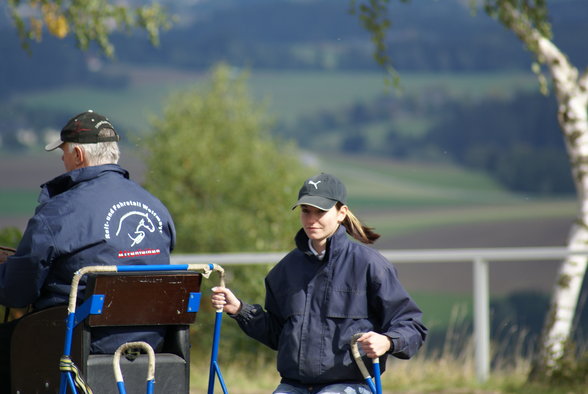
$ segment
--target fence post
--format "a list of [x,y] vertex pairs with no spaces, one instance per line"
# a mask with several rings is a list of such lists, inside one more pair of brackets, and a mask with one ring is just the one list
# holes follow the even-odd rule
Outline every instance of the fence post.
[[489,376],[490,364],[490,348],[489,307],[489,290],[488,267],[488,262],[479,257],[475,257],[473,264],[474,300],[474,327],[475,355],[476,375],[479,382],[486,382]]

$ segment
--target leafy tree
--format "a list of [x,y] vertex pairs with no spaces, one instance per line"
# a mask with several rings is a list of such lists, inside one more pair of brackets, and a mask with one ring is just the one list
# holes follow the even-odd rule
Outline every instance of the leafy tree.
[[7,4],[10,15],[15,24],[24,47],[28,47],[31,41],[41,41],[44,29],[50,34],[59,38],[64,38],[70,35],[75,36],[78,46],[84,50],[88,48],[91,42],[96,42],[107,56],[113,56],[114,48],[109,38],[114,26],[123,29],[141,28],[147,32],[151,41],[154,45],[158,44],[160,29],[169,27],[170,19],[160,4],[155,2],[150,5],[136,7],[113,4],[108,0],[8,0]]
[[21,231],[16,227],[6,227],[0,229],[0,246],[8,247],[12,248],[16,248],[22,236]]
[[[16,227],[6,227],[0,229],[0,246],[8,248],[16,248],[22,236],[21,231]],[[0,304],[0,319],[4,319],[7,317],[6,312],[6,308]],[[0,258],[0,265],[5,259]],[[2,254],[0,251],[0,257]]]
[[147,142],[149,176],[146,185],[167,204],[179,229],[177,250],[185,252],[280,251],[291,245],[292,233],[297,227],[296,218],[288,220],[289,207],[295,199],[299,185],[304,176],[293,146],[271,139],[269,132],[271,121],[260,106],[249,97],[245,74],[237,74],[225,64],[214,67],[209,85],[175,93],[167,101],[162,118],[153,120],[154,132]]
[[[213,69],[210,83],[203,87],[195,87],[172,95],[166,103],[162,118],[153,120],[154,132],[146,141],[148,170],[146,186],[166,204],[174,219],[177,231],[177,243],[176,252],[191,253],[281,251],[292,248],[293,237],[299,226],[298,215],[290,210],[297,194],[299,185],[306,176],[292,146],[270,138],[269,131],[271,122],[263,108],[253,102],[248,93],[246,74],[237,73],[226,65],[219,65]],[[263,302],[263,279],[269,267],[264,265],[227,268],[227,284],[245,299]],[[253,350],[254,342],[244,337],[234,324],[229,324],[223,335],[222,346],[232,353],[245,349],[254,356],[259,350]],[[211,330],[212,317],[206,315],[199,317],[200,330]],[[200,338],[195,346],[208,346],[209,342]],[[204,301],[204,306],[210,313],[210,305]]]
[[[533,68],[538,77],[542,91],[547,94],[548,84],[542,69],[547,69],[551,76],[551,81],[558,104],[557,118],[563,135],[570,162],[579,202],[579,208],[576,220],[570,232],[567,245],[570,251],[584,251],[588,242],[588,68],[581,72],[571,63],[566,55],[554,44],[547,0],[480,0],[471,2],[474,6],[481,4],[485,12],[515,34],[521,40],[536,59]],[[580,254],[568,257],[562,264],[557,277],[551,304],[544,328],[544,334],[538,359],[531,377],[551,376],[558,368],[571,335],[574,317],[588,262],[588,256]],[[388,54],[384,33],[391,24],[389,17],[389,0],[351,0],[352,10],[358,13],[362,25],[370,32],[375,45],[374,58],[381,65],[393,71],[391,56]]]

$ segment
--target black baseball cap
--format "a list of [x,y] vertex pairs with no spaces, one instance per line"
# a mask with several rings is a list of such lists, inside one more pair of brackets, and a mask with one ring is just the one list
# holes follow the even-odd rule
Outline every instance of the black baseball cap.
[[65,142],[73,142],[82,144],[115,141],[119,141],[120,137],[116,132],[113,126],[106,117],[91,110],[89,110],[75,116],[68,121],[61,131],[59,140],[45,146],[45,151],[51,151],[59,147]]
[[300,205],[309,205],[325,211],[330,210],[338,201],[346,205],[347,197],[347,192],[343,183],[336,177],[332,175],[324,173],[309,178],[305,181],[299,192],[297,203],[291,208],[293,209]]

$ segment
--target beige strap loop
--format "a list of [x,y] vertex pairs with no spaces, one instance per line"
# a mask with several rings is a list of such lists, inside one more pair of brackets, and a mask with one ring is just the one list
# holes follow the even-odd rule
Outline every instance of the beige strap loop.
[[153,349],[150,345],[145,342],[138,341],[136,342],[128,342],[121,345],[116,351],[113,358],[113,367],[115,379],[117,383],[123,382],[123,377],[120,365],[120,360],[121,354],[125,351],[129,349],[142,348],[147,352],[149,361],[146,381],[154,380],[155,368],[155,355]]

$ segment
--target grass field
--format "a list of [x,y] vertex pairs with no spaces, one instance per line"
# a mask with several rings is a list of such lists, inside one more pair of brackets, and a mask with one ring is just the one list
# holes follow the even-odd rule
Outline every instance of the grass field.
[[349,189],[349,205],[362,214],[360,216],[386,236],[391,236],[437,226],[535,218],[573,217],[577,204],[574,198],[540,198],[530,195],[518,195],[506,191],[484,174],[459,168],[451,165],[397,162],[389,160],[350,156],[328,156],[317,162],[317,168],[340,176]]
[[2,190],[0,193],[0,216],[13,216],[31,213],[36,204],[38,193],[30,190]]
[[[396,235],[430,227],[452,224],[534,218],[570,217],[574,215],[576,204],[574,198],[547,199],[508,193],[484,174],[446,164],[409,163],[367,157],[323,155],[320,159],[313,155],[314,171],[332,172],[340,177],[349,189],[349,205],[384,236]],[[30,154],[32,155],[0,156],[0,174],[5,180],[0,195],[0,217],[29,216],[35,207],[40,184],[51,178],[60,167],[59,159],[51,156]],[[143,175],[134,171],[133,179],[141,179]],[[141,168],[140,163],[128,162],[129,166]],[[41,164],[37,165],[26,164],[36,161]]]
[[[206,73],[198,72],[193,73],[157,68],[129,69],[122,68],[115,71],[129,76],[130,82],[128,87],[117,89],[66,87],[34,93],[27,93],[14,98],[15,102],[32,109],[60,109],[73,114],[89,108],[108,114],[114,122],[129,132],[140,133],[149,128],[149,117],[161,115],[164,99],[173,91],[193,86],[200,86],[207,78]],[[235,70],[248,72],[252,95],[258,100],[267,104],[269,112],[279,119],[286,121],[323,109],[333,109],[362,100],[370,99],[383,94],[403,94],[386,86],[382,74],[378,72],[292,71]],[[453,96],[471,99],[485,95],[508,96],[522,90],[538,89],[535,77],[532,73],[484,74],[402,74],[402,90],[411,94],[425,94],[437,90],[442,90]]]

